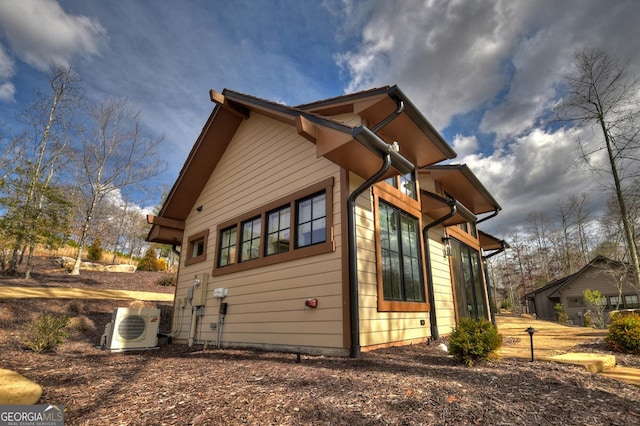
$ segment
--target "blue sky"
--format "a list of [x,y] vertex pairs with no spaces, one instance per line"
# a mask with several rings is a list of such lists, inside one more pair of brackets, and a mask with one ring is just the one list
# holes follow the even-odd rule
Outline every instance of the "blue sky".
[[595,138],[590,129],[574,132],[562,127],[540,128],[541,120],[559,98],[563,73],[569,72],[575,51],[591,45],[628,60],[634,72],[640,64],[640,2],[635,0],[606,2],[599,0],[358,1],[352,0],[213,1],[129,0],[92,1],[80,0],[0,0],[0,120],[11,128],[14,116],[32,101],[36,90],[47,91],[44,71],[52,64],[72,65],[81,76],[87,95],[96,100],[114,96],[126,96],[139,106],[145,128],[152,137],[164,136],[160,149],[171,168],[158,179],[158,186],[172,184],[213,106],[208,97],[209,89],[221,90],[227,88],[291,105],[304,103],[379,86],[398,84],[459,154],[455,162],[468,164],[505,210],[482,226],[499,237],[522,225],[529,211],[546,211],[553,215],[558,204],[572,194],[589,193],[595,214],[604,204],[605,194],[597,184],[600,179],[580,171],[576,138],[586,143]]

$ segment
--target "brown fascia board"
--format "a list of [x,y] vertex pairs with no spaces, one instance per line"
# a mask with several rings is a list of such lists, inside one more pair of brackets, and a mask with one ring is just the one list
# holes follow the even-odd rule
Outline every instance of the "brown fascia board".
[[423,133],[426,134],[448,159],[456,158],[457,154],[453,149],[444,139],[440,134],[431,124],[397,85],[395,85],[389,88],[389,95],[393,98],[402,100],[404,104],[404,111]]
[[211,90],[209,94],[211,99],[216,105],[202,129],[185,162],[158,215],[159,216],[181,221],[185,220],[221,156],[243,119],[248,118],[252,109],[293,125],[297,124],[295,119],[302,114],[310,121],[315,124],[332,128],[350,134],[353,128],[309,112],[303,112],[287,106],[225,89],[221,93]]
[[[469,190],[473,190],[482,197],[492,208],[484,209],[486,211],[473,211],[477,214],[492,212],[490,211],[502,210],[501,206],[479,180],[466,164],[458,165],[446,164],[448,165],[433,165],[419,169],[419,172],[423,171],[434,175],[434,180],[441,180],[448,175],[454,174],[465,179],[469,186]],[[443,190],[447,190],[446,185],[443,185]],[[455,196],[457,194],[451,194]]]
[[295,125],[300,116],[315,124],[344,132],[349,134],[353,131],[353,127],[344,124],[336,121],[317,113],[302,110],[296,107],[291,107],[238,92],[227,89],[223,89],[222,96],[253,111],[259,112],[289,124]]
[[478,230],[479,239],[481,248],[488,250],[493,250],[510,248],[510,245],[506,242],[496,237],[481,230]]
[[377,88],[375,88],[355,93],[343,95],[296,106],[295,108],[304,111],[311,111],[318,114],[326,116],[354,112],[354,103],[360,100],[381,95],[388,94],[390,87],[388,86]]
[[403,113],[412,121],[421,132],[425,134],[442,153],[445,159],[451,159],[457,156],[456,152],[452,148],[397,85],[376,88],[352,94],[345,95],[298,106],[295,108],[306,111],[312,111],[319,114],[326,115],[331,115],[343,113],[354,112],[354,103],[363,101],[369,98],[374,98],[385,94],[396,102],[402,101],[404,105]]
[[206,183],[240,124],[243,120],[241,116],[227,108],[216,106],[212,112],[190,152],[182,168],[180,173],[158,215],[170,219],[185,221]]
[[[248,117],[251,111],[259,112],[295,126],[300,116],[319,126],[325,126],[351,135],[354,128],[335,121],[316,112],[322,106],[335,105],[341,103],[353,103],[354,101],[385,94],[397,100],[402,100],[405,104],[405,114],[423,131],[430,137],[442,152],[450,158],[455,157],[455,152],[434,129],[397,86],[383,87],[294,107],[289,107],[285,105],[226,89],[219,93],[210,90],[210,98],[216,105],[204,126],[185,162],[180,173],[158,215],[170,219],[185,220],[221,156],[243,119]],[[211,130],[215,125],[216,131]]]

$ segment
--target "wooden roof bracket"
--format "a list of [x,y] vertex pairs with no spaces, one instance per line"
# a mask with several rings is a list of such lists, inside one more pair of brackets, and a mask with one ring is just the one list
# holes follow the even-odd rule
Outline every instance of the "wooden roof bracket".
[[241,105],[228,100],[224,95],[212,89],[209,92],[210,100],[215,103],[222,108],[243,119],[249,119],[249,109]]

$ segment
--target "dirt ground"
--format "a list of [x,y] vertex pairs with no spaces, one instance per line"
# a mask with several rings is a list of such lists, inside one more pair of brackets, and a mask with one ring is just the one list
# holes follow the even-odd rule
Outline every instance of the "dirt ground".
[[[640,424],[640,388],[566,365],[504,358],[470,368],[457,364],[436,344],[422,344],[367,352],[359,359],[302,356],[299,364],[293,354],[238,350],[220,350],[169,344],[162,338],[158,350],[111,353],[95,347],[114,307],[128,305],[129,301],[49,299],[0,300],[0,367],[14,370],[42,386],[44,391],[40,403],[65,405],[65,425],[304,425],[403,425],[474,425],[631,425]],[[158,286],[160,273],[115,274],[83,271],[78,278],[56,269],[51,259],[39,259],[38,270],[30,281],[0,275],[0,286],[51,286],[148,291],[172,293],[174,288]],[[54,353],[38,354],[23,349],[20,343],[24,329],[30,320],[43,312],[85,316],[85,326],[71,329],[69,338]],[[161,331],[168,331],[171,306],[163,302],[157,305],[162,311]],[[581,350],[607,351],[602,342],[596,339],[581,346]],[[618,357],[618,363],[639,366],[637,356]],[[517,339],[507,339],[506,346],[521,344]]]

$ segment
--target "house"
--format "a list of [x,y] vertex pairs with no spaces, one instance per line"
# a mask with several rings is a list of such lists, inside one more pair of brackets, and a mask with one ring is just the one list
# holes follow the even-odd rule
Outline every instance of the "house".
[[459,317],[491,318],[482,264],[482,254],[503,250],[503,241],[478,231],[476,224],[498,213],[501,207],[466,165],[437,164],[455,157],[455,152],[397,86],[390,86],[291,107],[233,91],[209,92],[215,106],[159,213],[147,218],[151,226],[147,241],[173,245],[181,251],[171,334],[175,342],[358,357],[363,350],[435,339],[450,333]]
[[526,294],[524,298],[530,313],[535,313],[537,318],[545,320],[556,320],[555,304],[560,304],[571,323],[578,325],[584,325],[584,315],[589,309],[584,299],[584,291],[588,289],[593,291],[597,290],[604,296],[605,312],[615,310],[640,308],[640,302],[637,291],[632,284],[634,279],[631,271],[627,264],[609,259],[603,256],[597,256],[577,272],[554,281],[538,289]]

